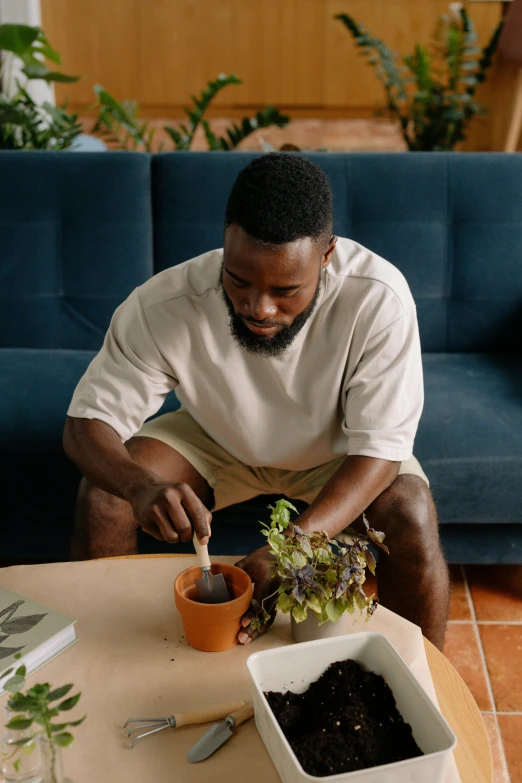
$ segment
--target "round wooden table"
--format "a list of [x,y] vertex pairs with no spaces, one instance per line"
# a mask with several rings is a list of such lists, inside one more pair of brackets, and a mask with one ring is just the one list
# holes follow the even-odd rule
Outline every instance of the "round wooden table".
[[[439,650],[428,640],[424,639],[426,654],[441,711],[456,735],[458,742],[455,751],[455,757],[462,783],[493,783],[493,768],[490,744],[485,725],[478,707],[465,683],[455,669]],[[193,557],[191,555],[161,554],[159,555],[136,555],[110,558],[106,560],[141,558]]]

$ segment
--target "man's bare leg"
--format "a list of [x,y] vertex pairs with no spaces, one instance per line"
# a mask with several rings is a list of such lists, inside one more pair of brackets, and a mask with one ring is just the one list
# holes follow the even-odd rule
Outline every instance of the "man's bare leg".
[[442,651],[449,607],[449,581],[448,570],[440,545],[437,516],[431,493],[425,482],[416,475],[403,474],[371,504],[366,513],[367,519],[372,527],[385,533],[385,541],[391,554],[380,553],[376,574],[377,578],[379,600],[382,605],[421,627],[425,636]]
[[[70,560],[82,560],[113,556],[136,554],[139,525],[128,502],[92,485],[88,480],[82,478],[77,500],[75,529],[71,545]],[[201,475],[184,457],[171,447],[156,439],[145,437],[134,437],[125,444],[133,459],[153,472],[162,480],[187,483],[207,508],[212,508],[213,492],[207,482]]]

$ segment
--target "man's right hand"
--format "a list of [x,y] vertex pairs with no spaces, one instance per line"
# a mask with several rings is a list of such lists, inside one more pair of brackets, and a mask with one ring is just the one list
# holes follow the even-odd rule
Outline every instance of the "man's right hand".
[[191,540],[195,531],[202,546],[208,544],[212,515],[187,483],[163,482],[159,481],[152,484],[141,485],[133,490],[128,498],[134,512],[135,517],[144,531],[158,540],[170,543],[187,542]]

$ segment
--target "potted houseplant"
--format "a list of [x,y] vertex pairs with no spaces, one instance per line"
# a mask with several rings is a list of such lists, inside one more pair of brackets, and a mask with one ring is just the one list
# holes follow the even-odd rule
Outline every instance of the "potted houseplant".
[[76,82],[80,77],[71,76],[47,67],[45,59],[60,65],[60,55],[51,46],[41,28],[15,24],[1,24],[0,29],[0,149],[17,150],[60,150],[70,148],[75,140],[82,132],[82,126],[77,115],[69,113],[66,106],[55,106],[47,101],[39,105],[19,80],[15,80],[10,77],[15,57],[20,59],[22,65],[21,72],[27,81],[42,80],[50,84],[57,82]]
[[211,574],[223,574],[231,600],[221,603],[211,604],[198,601],[195,580],[201,577],[201,570],[199,566],[193,566],[183,571],[176,579],[174,585],[175,604],[181,615],[187,641],[193,647],[200,650],[211,652],[223,651],[232,647],[236,644],[243,614],[247,611],[251,601],[253,586],[250,578],[246,572],[236,566],[220,563],[212,563]]
[[[2,742],[1,765],[0,771],[7,781],[41,781],[41,783],[72,783],[64,777],[61,756],[61,748],[70,746],[74,738],[68,728],[79,726],[84,721],[86,716],[73,721],[60,722],[61,715],[70,711],[76,706],[80,698],[80,693],[73,696],[68,695],[74,685],[69,684],[53,689],[48,682],[35,684],[24,693],[26,670],[26,665],[21,665],[16,670],[10,669],[1,675],[0,679],[8,678],[3,686],[11,695],[7,702],[5,709],[6,722]],[[22,653],[18,653],[15,657],[19,659]]]
[[352,17],[347,14],[338,14],[335,18],[343,23],[354,39],[355,44],[373,67],[385,90],[387,111],[398,121],[407,149],[411,151],[453,151],[458,143],[465,140],[468,126],[474,116],[486,114],[484,107],[475,101],[476,90],[485,80],[497,48],[504,20],[496,26],[487,45],[482,49],[477,46],[477,36],[473,22],[462,3],[450,3],[450,13],[439,17],[431,46],[416,45],[413,53],[402,57],[397,55],[380,39],[374,36]]
[[257,630],[271,618],[264,604],[277,595],[275,609],[291,615],[293,639],[298,642],[345,633],[347,624],[339,621],[357,610],[366,611],[366,620],[373,614],[377,606],[377,601],[374,595],[367,596],[363,588],[366,578],[366,567],[375,575],[376,560],[370,546],[375,546],[387,553],[389,549],[383,544],[384,534],[373,529],[363,514],[366,535],[354,535],[351,545],[345,546],[329,538],[325,531],[307,534],[297,525],[290,520],[290,510],[298,511],[289,501],[282,499],[269,507],[272,511],[270,524],[260,523],[274,560],[270,576],[279,579],[279,586],[276,592],[264,599],[261,606],[254,602],[252,608],[254,615],[251,626]]

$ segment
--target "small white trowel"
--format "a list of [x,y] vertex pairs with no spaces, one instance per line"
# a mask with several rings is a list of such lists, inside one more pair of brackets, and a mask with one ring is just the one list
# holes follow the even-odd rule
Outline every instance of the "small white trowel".
[[211,570],[211,563],[209,558],[207,545],[202,546],[197,537],[196,533],[194,533],[193,542],[195,548],[202,574],[202,578],[195,579],[195,583],[199,601],[203,603],[215,604],[219,603],[223,603],[231,600],[224,578],[223,574],[212,575]]

